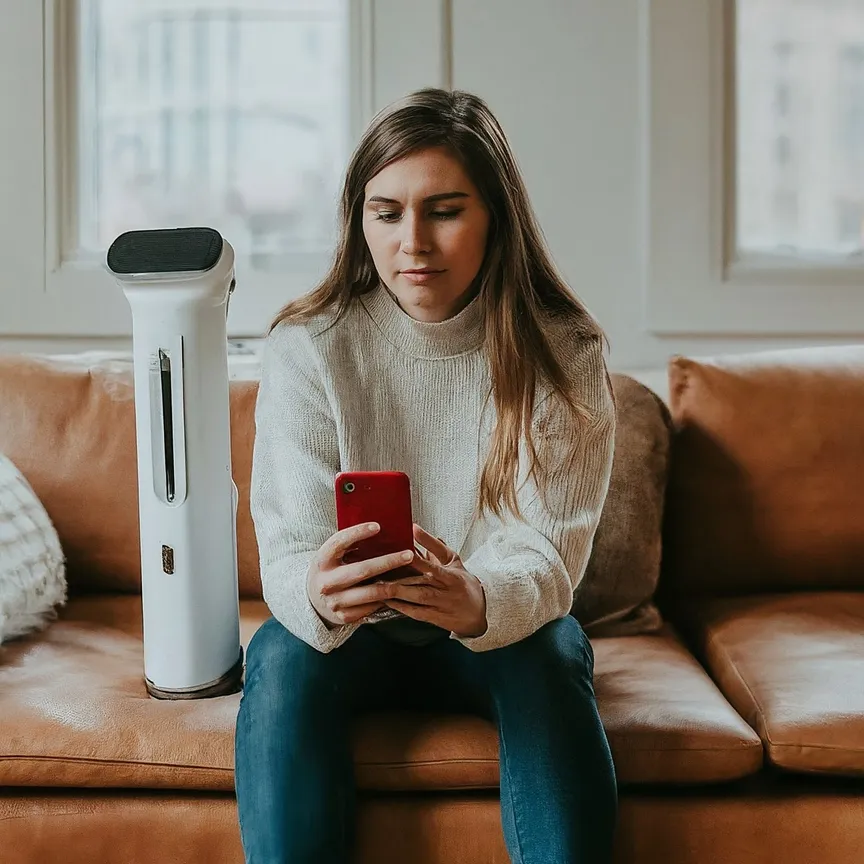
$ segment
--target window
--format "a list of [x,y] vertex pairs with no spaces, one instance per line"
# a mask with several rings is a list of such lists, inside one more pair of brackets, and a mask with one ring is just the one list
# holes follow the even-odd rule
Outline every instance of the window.
[[838,98],[839,102],[836,126],[842,153],[841,170],[846,170],[845,182],[864,198],[864,31],[862,31],[859,44],[843,46],[839,52]]
[[15,120],[5,133],[0,171],[0,246],[7,277],[0,281],[0,336],[128,337],[132,331],[129,304],[103,264],[108,245],[123,230],[207,223],[222,232],[237,250],[237,283],[227,324],[231,337],[259,337],[283,303],[312,289],[331,265],[338,210],[338,192],[350,152],[377,109],[420,86],[452,86],[450,18],[439,3],[411,0],[386,3],[370,0],[4,0],[0,39],[0,113]]
[[796,240],[798,229],[798,199],[797,192],[793,189],[781,188],[774,191],[771,215],[776,234],[776,244],[780,247],[795,248]]
[[792,155],[792,146],[790,137],[787,135],[779,135],[775,142],[775,155],[774,157],[776,165],[779,169],[783,169],[791,163]]
[[78,84],[78,168],[77,257],[98,258],[117,235],[125,230],[206,224],[222,231],[245,264],[255,270],[289,272],[298,255],[323,253],[332,247],[338,188],[348,149],[347,0],[81,0],[78,55],[82,59]]
[[860,200],[849,200],[839,199],[836,204],[836,228],[838,241],[852,248],[859,248],[864,242],[864,203]]
[[775,86],[774,108],[777,118],[785,118],[790,114],[791,106],[791,86],[789,82],[784,80],[779,80]]
[[777,59],[778,63],[784,63],[788,62],[793,52],[793,47],[791,43],[784,40],[779,40],[773,46],[773,51]]
[[[851,217],[839,216],[838,199],[853,211],[864,205],[864,0],[738,0],[735,19],[737,208],[735,254],[739,259],[751,254],[790,254],[805,259],[836,259],[858,250],[861,232],[849,229]],[[775,191],[780,181],[783,192]]]
[[645,243],[648,272],[645,284],[645,326],[652,334],[700,336],[807,334],[813,336],[861,335],[864,318],[864,78],[864,0],[653,0],[645,8],[645,119],[648,132]]

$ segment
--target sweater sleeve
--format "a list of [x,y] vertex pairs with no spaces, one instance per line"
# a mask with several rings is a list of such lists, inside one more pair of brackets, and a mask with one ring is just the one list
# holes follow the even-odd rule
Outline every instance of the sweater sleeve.
[[527,476],[527,447],[521,452],[517,497],[524,521],[506,511],[482,544],[464,562],[466,570],[480,580],[486,597],[487,630],[478,637],[450,636],[476,652],[504,647],[527,637],[547,623],[565,616],[571,611],[575,589],[585,573],[601,513],[608,492],[614,448],[615,408],[599,341],[591,341],[567,369],[583,383],[582,396],[591,418],[580,423],[557,396],[545,396],[535,408],[533,434],[542,476],[547,478],[546,496],[541,496],[533,479]]
[[265,339],[255,414],[256,430],[252,462],[250,506],[258,544],[263,597],[273,615],[293,634],[324,654],[346,641],[358,624],[330,625],[320,617],[307,595],[307,576],[310,563],[323,542],[337,530],[333,483],[340,466],[336,424],[322,381],[311,336],[304,327],[279,325]]

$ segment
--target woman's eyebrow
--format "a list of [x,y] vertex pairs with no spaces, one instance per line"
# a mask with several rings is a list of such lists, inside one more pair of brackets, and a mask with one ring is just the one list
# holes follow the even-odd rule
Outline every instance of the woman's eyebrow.
[[[458,191],[451,191],[453,192],[440,193],[423,198],[424,203],[426,203],[455,198],[466,198],[471,196],[467,193]],[[367,204],[377,203],[398,204],[397,200],[384,197],[384,196],[377,195],[369,198]]]

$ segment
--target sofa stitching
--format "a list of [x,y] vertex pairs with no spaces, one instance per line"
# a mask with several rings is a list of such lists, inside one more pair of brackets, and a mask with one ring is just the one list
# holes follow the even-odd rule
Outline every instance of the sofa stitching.
[[[19,760],[32,761],[103,765],[120,765],[202,771],[227,772],[234,771],[233,767],[191,765],[135,760],[126,760],[91,758],[84,757],[25,755],[0,756],[0,763]],[[385,765],[389,764],[397,766],[461,764],[498,764],[498,758],[483,757],[476,759],[420,760],[408,762],[375,762],[364,760],[358,760],[358,764],[365,765]]]
[[827,751],[848,752],[858,754],[864,754],[864,747],[844,746],[840,746],[812,743],[797,744],[789,742],[790,743],[772,743],[771,746],[776,750],[789,749]]
[[[5,762],[22,761],[90,765],[107,765],[147,767],[176,770],[189,770],[201,772],[231,773],[234,769],[230,767],[220,767],[126,760],[111,760],[85,757],[22,755],[10,755],[0,757],[0,766]],[[715,747],[631,747],[625,742],[618,742],[613,734],[609,736],[616,747],[629,753],[728,753],[735,750],[744,753],[754,749],[761,749],[761,744],[757,742],[739,742],[731,746]],[[499,758],[474,759],[430,760],[403,762],[358,760],[357,764],[361,766],[378,767],[389,767],[395,769],[450,765],[500,765]]]
[[609,735],[610,742],[615,742],[616,747],[622,750],[633,753],[664,753],[668,752],[679,753],[686,753],[690,752],[699,753],[727,753],[735,751],[739,751],[745,753],[750,750],[757,749],[762,750],[762,745],[760,741],[752,742],[739,742],[733,746],[725,747],[677,747],[673,748],[669,747],[651,747],[633,748],[626,745],[617,743],[614,735]]
[[763,707],[733,661],[730,654],[716,636],[707,634],[707,642],[709,646],[715,648],[727,663],[746,691],[752,701],[758,717],[758,723],[761,728],[760,737],[763,737],[766,744],[775,750],[782,749],[788,749],[824,751],[840,751],[858,754],[864,754],[864,747],[844,746],[838,746],[815,743],[798,744],[790,742],[782,743],[773,741],[768,732],[766,716]]
[[82,757],[74,757],[62,755],[54,756],[26,755],[7,755],[0,757],[0,763],[15,761],[29,761],[55,763],[66,763],[91,765],[117,765],[174,769],[181,770],[209,771],[218,772],[230,772],[234,769],[212,766],[188,765],[145,761],[92,758]]
[[[71,816],[77,818],[83,816],[92,814],[93,810],[83,810],[79,811],[43,814],[52,818]],[[25,813],[20,815],[13,815],[2,817],[0,817],[0,824],[16,820],[27,819],[31,819],[33,814]]]
[[[44,814],[44,815],[52,818],[65,817],[73,817],[78,818],[85,816],[94,815],[93,809],[80,809],[82,810],[55,812]],[[462,784],[457,786],[455,785],[442,788],[435,791],[443,791],[458,790],[462,791],[469,790],[488,791],[491,787],[484,784]],[[26,813],[21,815],[16,814],[0,817],[0,823],[9,822],[16,820],[32,818],[32,814]],[[23,789],[28,787],[14,787]]]
[[713,634],[707,634],[708,647],[714,647],[726,662],[749,696],[755,709],[757,717],[757,733],[770,746],[774,746],[767,729],[765,714],[761,704],[744,678],[723,644]]

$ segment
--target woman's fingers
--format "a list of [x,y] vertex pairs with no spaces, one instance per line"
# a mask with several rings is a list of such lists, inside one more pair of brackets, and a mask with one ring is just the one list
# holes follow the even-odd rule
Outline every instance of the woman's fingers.
[[421,527],[415,523],[413,527],[415,540],[418,542],[442,563],[449,562],[458,557],[456,552],[446,545],[443,540],[430,534]]
[[321,550],[324,566],[331,567],[341,564],[342,558],[351,548],[359,542],[375,535],[381,528],[377,523],[364,523],[335,532],[322,546]]
[[454,576],[438,562],[416,557],[409,569],[416,571],[417,575],[416,579],[409,576],[395,580],[402,584],[408,584],[431,585],[440,589],[446,589],[454,585]]
[[391,608],[415,620],[422,621],[442,626],[440,619],[440,612],[432,607],[428,606],[415,604],[393,599],[386,604]]
[[420,574],[427,576],[434,576],[440,571],[440,564],[426,559],[426,558],[416,556],[410,566]]
[[427,584],[409,584],[396,579],[392,581],[379,581],[364,585],[351,587],[331,595],[327,599],[327,603],[335,618],[346,623],[358,620],[394,599],[402,600],[422,605],[432,605],[437,596],[436,590]]
[[393,599],[424,606],[434,606],[440,595],[437,589],[427,584],[410,584],[399,580],[388,583],[387,592],[388,596],[386,601],[389,605]]
[[392,553],[355,563],[340,565],[328,573],[324,584],[321,589],[321,594],[330,595],[375,578],[398,568],[412,566],[418,559],[415,553],[409,549],[403,552]]
[[345,624],[354,623],[361,620],[382,608],[386,608],[384,603],[380,602],[370,603],[350,606],[333,613],[337,620]]
[[434,555],[427,550],[420,547],[415,544],[415,552],[418,558],[431,562],[438,565],[441,565],[441,561]]

